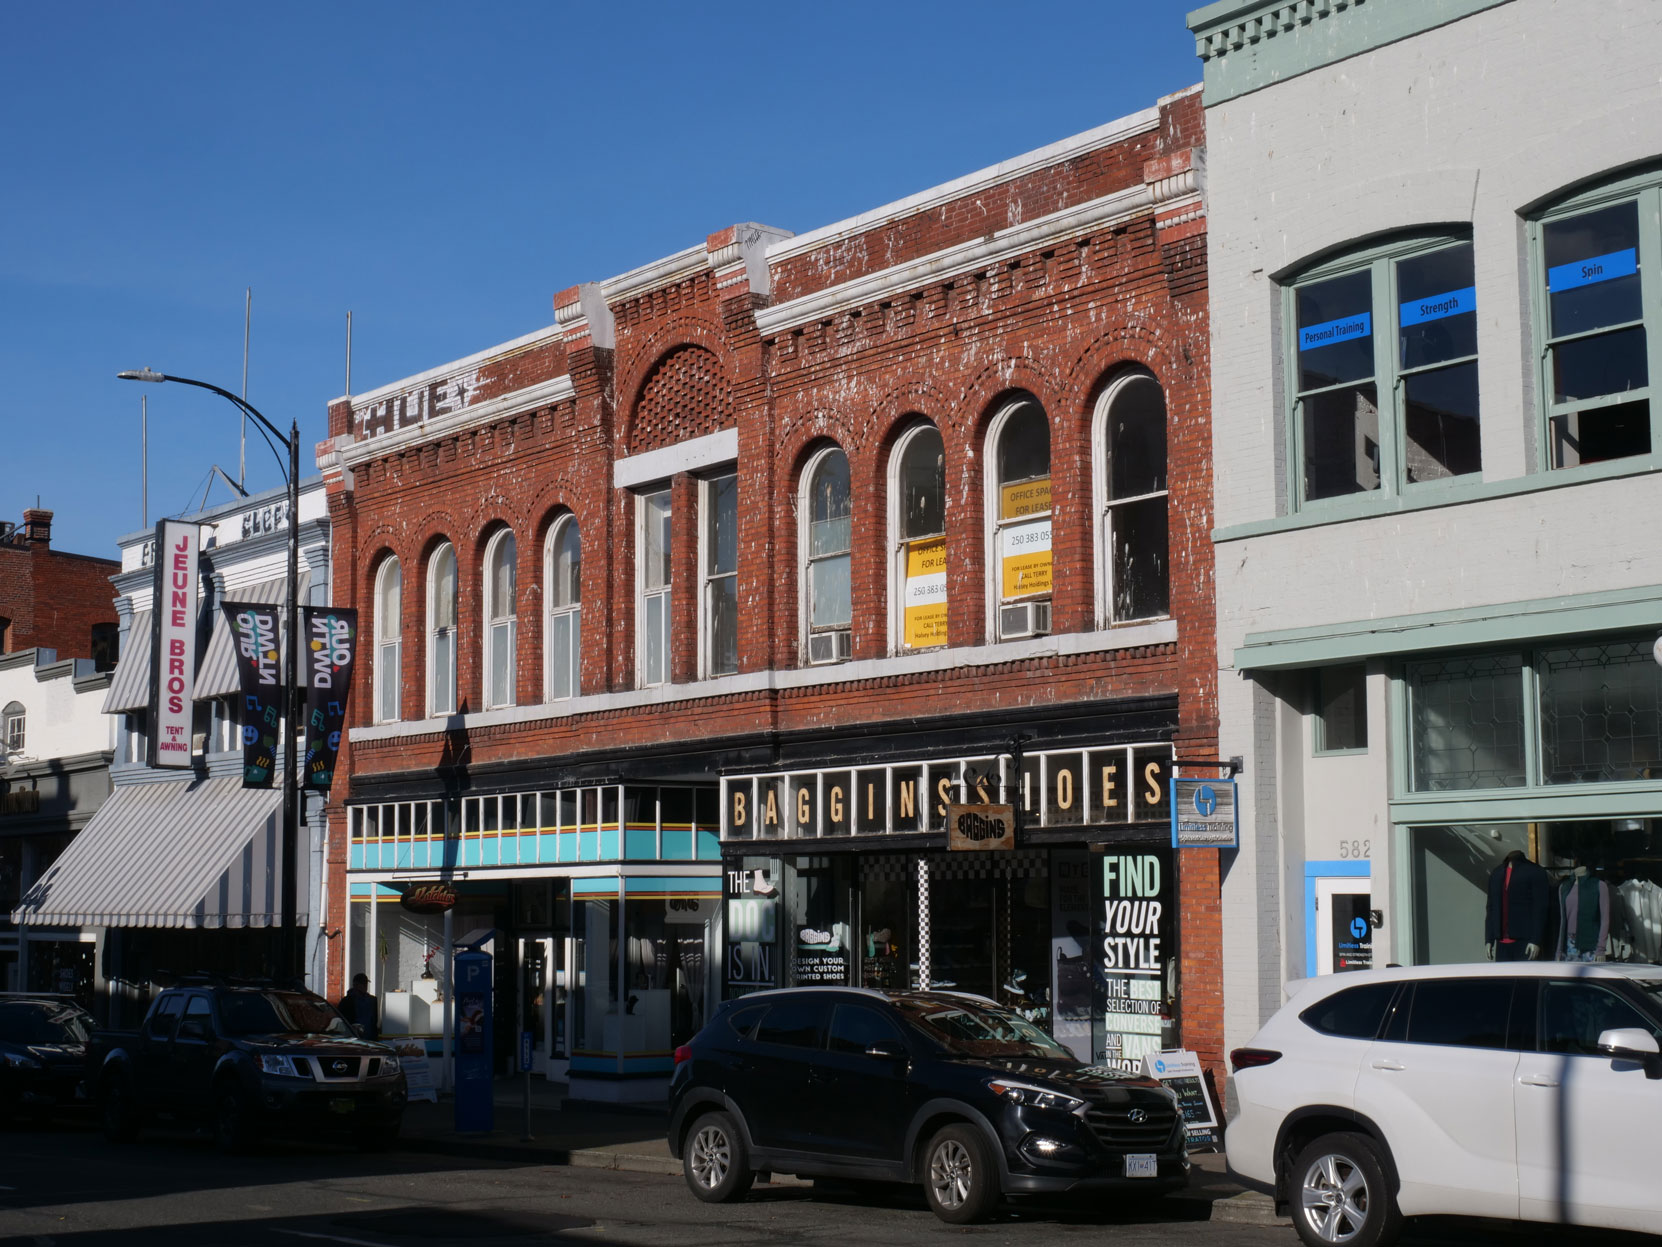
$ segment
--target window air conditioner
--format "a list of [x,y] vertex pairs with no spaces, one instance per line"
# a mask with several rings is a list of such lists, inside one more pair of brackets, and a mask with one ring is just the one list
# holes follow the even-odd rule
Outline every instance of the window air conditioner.
[[1051,603],[1047,601],[1030,601],[1015,604],[1003,605],[999,608],[999,638],[1005,640],[1049,634],[1051,627]]
[[809,660],[811,665],[822,665],[849,661],[852,657],[852,645],[851,630],[811,633],[809,640]]

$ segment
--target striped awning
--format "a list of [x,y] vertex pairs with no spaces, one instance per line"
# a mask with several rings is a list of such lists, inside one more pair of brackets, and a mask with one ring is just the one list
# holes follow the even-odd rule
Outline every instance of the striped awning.
[[113,675],[103,708],[103,713],[118,713],[148,707],[150,699],[151,653],[152,649],[151,613],[146,610],[134,613],[125,644]]
[[[150,611],[135,611],[125,647],[118,663],[103,708],[103,713],[118,713],[148,708],[151,699],[152,645]],[[235,695],[240,691],[235,658],[235,642],[229,625],[215,603],[209,639],[198,665],[194,693],[196,702]],[[286,576],[249,586],[225,589],[225,601],[281,605],[286,601]],[[311,573],[301,572],[298,583],[300,602],[305,603],[310,593]],[[279,620],[280,653],[284,630]]]
[[[22,899],[10,918],[29,925],[176,928],[274,927],[281,924],[281,792],[277,789],[246,789],[234,778],[183,779],[118,786],[80,833]],[[297,901],[306,905],[309,855],[307,829],[303,823],[297,853]]]
[[[194,697],[197,701],[238,694],[240,690],[235,651],[235,640],[229,625],[216,604],[210,639],[197,673]],[[286,576],[247,587],[225,589],[223,597],[227,602],[284,605],[286,601]],[[298,598],[303,605],[309,597],[310,574],[303,572],[299,575]],[[281,642],[284,629],[279,619],[279,653],[287,653]]]

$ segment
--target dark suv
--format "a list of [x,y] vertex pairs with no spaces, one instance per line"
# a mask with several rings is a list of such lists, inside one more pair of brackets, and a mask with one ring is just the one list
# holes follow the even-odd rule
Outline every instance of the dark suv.
[[691,1042],[677,1050],[671,1085],[669,1143],[695,1196],[710,1202],[742,1197],[759,1171],[923,1184],[931,1208],[946,1222],[965,1223],[985,1218],[1003,1193],[1162,1192],[1185,1186],[1189,1165],[1182,1122],[1173,1095],[1154,1080],[1084,1065],[1059,1043],[1018,1015],[980,997],[942,992],[890,993],[853,988],[765,991],[724,1004]]

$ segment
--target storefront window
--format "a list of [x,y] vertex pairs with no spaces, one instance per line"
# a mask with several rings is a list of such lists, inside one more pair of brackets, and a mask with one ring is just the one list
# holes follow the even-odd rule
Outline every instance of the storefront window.
[[1581,959],[1576,951],[1613,961],[1654,963],[1662,958],[1662,818],[1629,818],[1414,828],[1410,833],[1415,963],[1434,964],[1484,960],[1493,926],[1492,897],[1498,893],[1497,872],[1503,871],[1515,851],[1545,868],[1547,900],[1545,917],[1518,936],[1539,942],[1542,959]]
[[1628,639],[1542,651],[1537,662],[1541,686],[1543,778],[1547,784],[1599,782],[1662,778],[1662,667],[1653,660],[1648,637]]
[[1417,792],[1522,786],[1525,782],[1522,665],[1518,654],[1460,656],[1409,665],[1408,674],[1412,700],[1413,786]]
[[[445,951],[443,914],[417,914],[394,902],[382,902],[377,911],[377,942],[380,960],[376,989],[381,999],[381,1032],[385,1036],[441,1035],[444,1027],[441,988]],[[470,929],[471,922],[456,926],[458,933]]]
[[573,1009],[574,1054],[614,1054],[620,1051],[621,1028],[617,1018],[618,988],[616,899],[576,900],[573,905],[573,958],[577,979]]
[[855,958],[851,910],[850,866],[848,857],[815,856],[786,859],[784,902],[792,946],[788,969],[788,986],[851,986]]
[[898,855],[872,855],[861,858],[860,919],[860,984],[889,991],[917,988],[917,908],[914,869],[909,859]]

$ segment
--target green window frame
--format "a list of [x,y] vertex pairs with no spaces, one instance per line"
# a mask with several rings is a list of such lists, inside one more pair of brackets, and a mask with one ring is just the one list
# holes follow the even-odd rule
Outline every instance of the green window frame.
[[1317,757],[1365,754],[1368,750],[1368,685],[1366,664],[1354,663],[1316,668],[1310,672],[1313,727],[1312,752]]
[[[1655,630],[1545,638],[1525,647],[1427,653],[1405,660],[1397,677],[1400,761],[1393,785],[1399,798],[1461,802],[1491,796],[1551,795],[1569,798],[1601,789],[1662,792],[1662,673],[1651,656]],[[1457,765],[1462,753],[1471,755],[1469,768]],[[1495,821],[1470,817],[1451,821]]]
[[1652,461],[1662,440],[1662,411],[1653,399],[1654,381],[1662,372],[1662,171],[1654,168],[1642,174],[1623,177],[1562,200],[1529,222],[1541,429],[1538,464],[1544,471],[1562,471],[1614,460]]
[[1283,286],[1287,395],[1289,498],[1294,511],[1331,506],[1360,494],[1382,499],[1423,493],[1481,473],[1476,294],[1470,234],[1440,233],[1399,238],[1335,258],[1306,270]]

